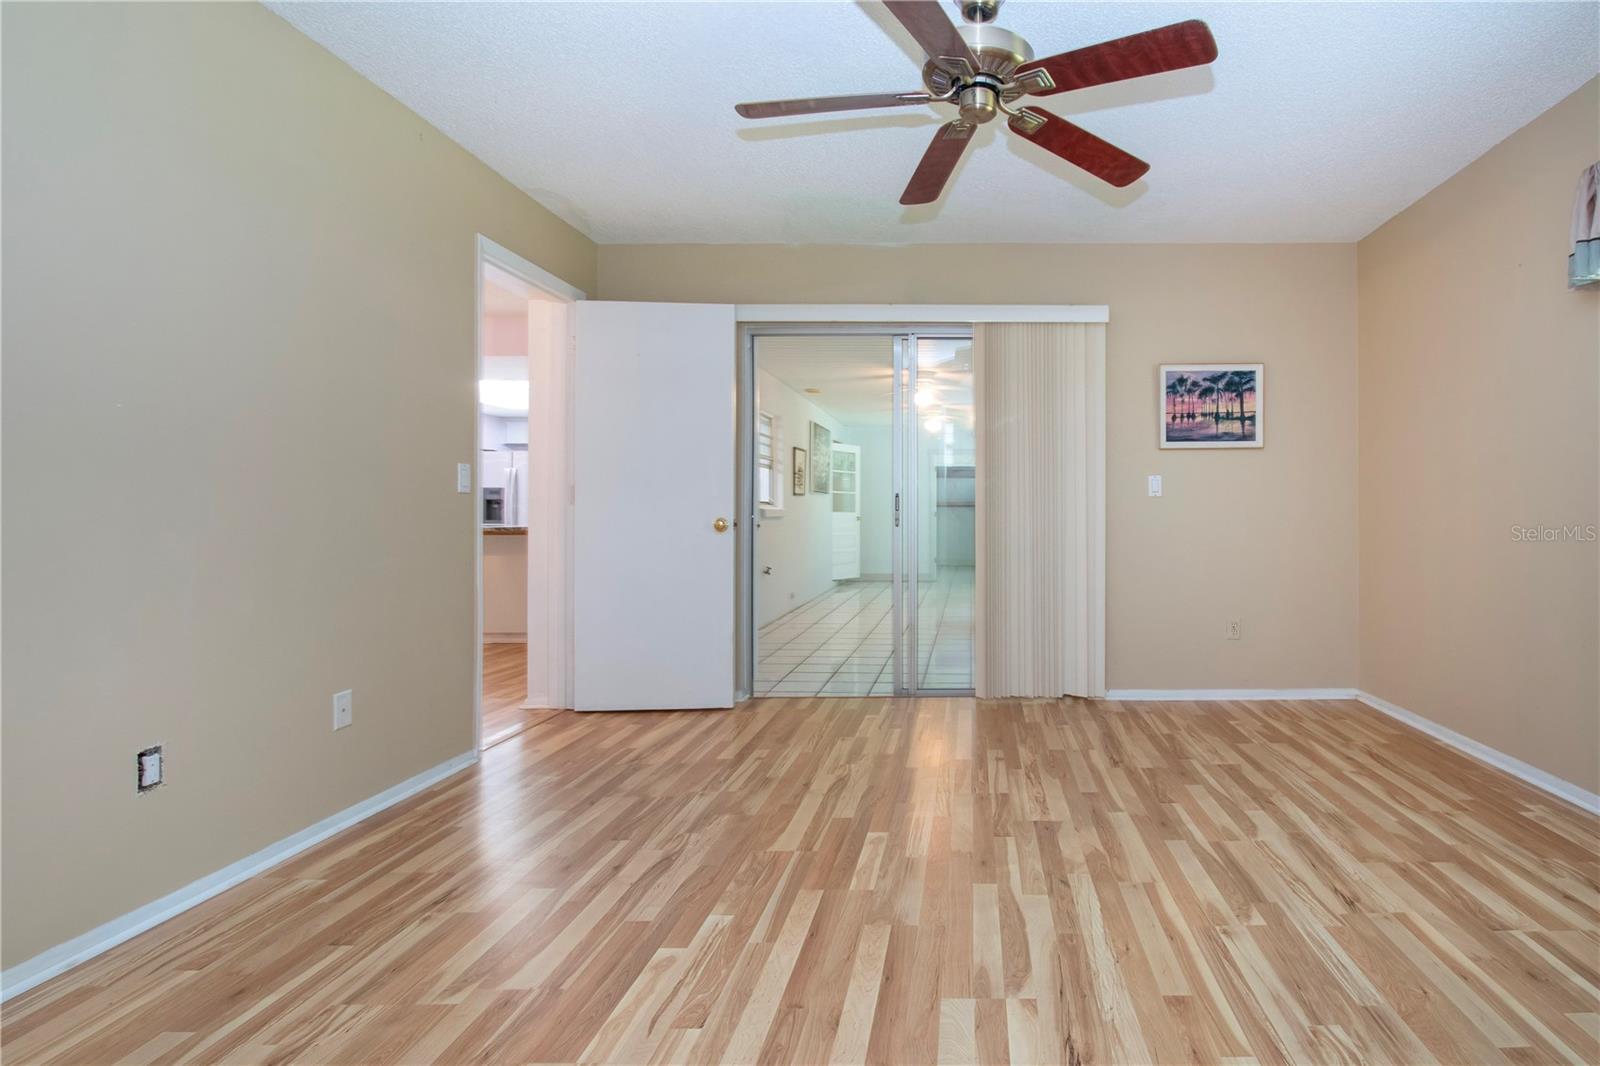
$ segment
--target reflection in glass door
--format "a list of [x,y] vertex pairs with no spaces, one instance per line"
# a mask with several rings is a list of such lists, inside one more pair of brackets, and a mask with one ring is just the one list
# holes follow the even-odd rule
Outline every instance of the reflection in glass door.
[[930,335],[905,334],[896,338],[893,408],[895,506],[893,590],[897,655],[896,692],[903,694],[926,692],[959,693],[973,690],[975,522],[975,422],[971,337],[947,333]]
[[842,325],[831,327],[773,327],[750,337],[746,428],[750,468],[747,495],[748,674],[752,696],[864,696],[961,693],[973,690],[975,440],[971,336],[966,328],[930,327],[924,332]]

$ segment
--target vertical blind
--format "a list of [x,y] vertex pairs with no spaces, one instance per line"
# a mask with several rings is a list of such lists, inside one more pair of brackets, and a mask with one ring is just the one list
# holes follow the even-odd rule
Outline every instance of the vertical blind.
[[1104,696],[1104,594],[1105,328],[1103,324],[979,324],[974,333],[975,399],[977,410],[976,687],[979,698]]
[[1572,250],[1569,254],[1569,286],[1576,287],[1600,283],[1600,163],[1596,163],[1584,170],[1580,177],[1574,199],[1572,223]]

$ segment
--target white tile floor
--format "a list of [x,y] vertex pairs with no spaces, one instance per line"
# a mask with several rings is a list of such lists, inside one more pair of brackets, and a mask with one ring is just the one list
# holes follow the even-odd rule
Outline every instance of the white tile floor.
[[[761,628],[757,638],[755,696],[860,696],[893,694],[892,666],[893,624],[889,581],[858,581],[837,583],[834,588]],[[973,571],[971,567],[941,567],[936,579],[919,583],[918,666],[922,689],[972,689],[973,685]]]

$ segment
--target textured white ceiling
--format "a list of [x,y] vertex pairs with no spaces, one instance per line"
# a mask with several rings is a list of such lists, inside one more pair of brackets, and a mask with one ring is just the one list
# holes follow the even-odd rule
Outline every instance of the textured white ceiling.
[[[765,371],[846,425],[891,425],[893,412],[892,394],[894,347],[891,335],[768,335],[756,337],[755,353],[757,369]],[[919,338],[918,409],[922,415],[942,414],[962,418],[969,416],[973,405],[972,346],[971,339]]]
[[991,123],[981,130],[940,203],[910,210],[897,205],[899,195],[947,106],[751,122],[733,114],[737,101],[921,88],[915,44],[878,4],[868,3],[272,3],[268,6],[598,242],[826,243],[1173,241],[1348,241],[1360,238],[1600,71],[1600,3],[1006,3],[998,21],[1047,55],[1190,17],[1210,23],[1221,54],[1212,66],[1051,97],[1045,105],[1152,163],[1150,174],[1125,190],[1113,190]]
[[757,368],[770,374],[846,425],[887,425],[891,422],[894,351],[892,336],[763,336],[756,339],[755,351]]

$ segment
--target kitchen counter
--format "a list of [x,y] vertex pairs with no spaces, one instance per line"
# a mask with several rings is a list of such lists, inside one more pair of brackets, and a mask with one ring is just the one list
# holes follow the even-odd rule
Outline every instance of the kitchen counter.
[[485,642],[523,641],[527,640],[528,598],[528,559],[531,542],[525,526],[484,526],[481,542],[482,570],[482,623]]

